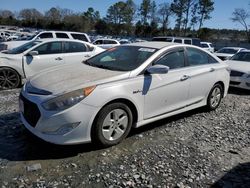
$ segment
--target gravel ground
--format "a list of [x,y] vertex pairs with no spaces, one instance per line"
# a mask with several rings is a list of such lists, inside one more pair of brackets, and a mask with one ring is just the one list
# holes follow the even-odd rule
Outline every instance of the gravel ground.
[[234,89],[230,89],[229,93],[217,110],[212,112],[206,112],[200,109],[162,120],[132,131],[129,137],[120,144],[110,148],[103,149],[97,148],[90,144],[86,144],[74,146],[58,146],[47,143],[33,136],[23,127],[18,114],[18,97],[20,89],[9,91],[0,91],[0,184],[1,188],[14,187],[94,187],[107,187],[111,188],[120,187],[168,187],[172,188],[207,187],[221,188],[250,187],[250,92]]

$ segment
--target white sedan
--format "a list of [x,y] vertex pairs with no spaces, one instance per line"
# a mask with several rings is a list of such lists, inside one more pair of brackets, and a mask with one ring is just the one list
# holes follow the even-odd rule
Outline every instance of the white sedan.
[[57,144],[74,144],[92,142],[105,146],[111,146],[117,144],[128,135],[132,127],[139,127],[148,123],[193,109],[203,106],[210,110],[216,109],[219,105],[222,98],[226,96],[229,84],[229,72],[228,65],[215,56],[198,47],[188,45],[162,42],[144,42],[118,46],[110,49],[82,63],[72,66],[57,67],[53,70],[41,73],[31,78],[24,86],[20,95],[20,101],[21,119],[26,128],[34,134],[46,141]]
[[231,70],[230,79],[230,86],[235,87],[246,89],[250,90],[250,50],[246,50],[239,52],[236,54],[229,60],[227,62]]
[[230,59],[233,55],[243,50],[245,50],[245,48],[235,47],[226,47],[222,48],[215,52],[214,54],[222,60],[226,60]]
[[18,87],[22,82],[22,78],[27,78],[33,75],[38,73],[40,71],[51,67],[71,63],[69,64],[80,62],[89,58],[105,50],[86,42],[78,40],[64,39],[48,39],[46,40],[40,40],[32,41],[12,50],[4,51],[0,53],[0,89],[10,89]]

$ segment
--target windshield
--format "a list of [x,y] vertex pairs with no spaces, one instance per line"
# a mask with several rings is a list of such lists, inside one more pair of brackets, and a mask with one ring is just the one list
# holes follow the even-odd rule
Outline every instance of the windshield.
[[240,52],[236,54],[230,59],[232,60],[239,61],[243,61],[250,62],[250,52]]
[[98,67],[111,70],[122,71],[130,71],[135,69],[138,67],[154,53],[158,50],[157,49],[135,46],[117,46],[119,47],[112,48],[86,61],[85,63],[89,65]]
[[22,53],[32,47],[36,45],[37,44],[41,43],[41,41],[31,41],[33,42],[29,42],[22,45],[16,48],[14,48],[5,52],[5,53],[10,54],[18,54]]
[[224,48],[220,49],[217,53],[222,53],[233,54],[237,53],[238,50],[229,48]]

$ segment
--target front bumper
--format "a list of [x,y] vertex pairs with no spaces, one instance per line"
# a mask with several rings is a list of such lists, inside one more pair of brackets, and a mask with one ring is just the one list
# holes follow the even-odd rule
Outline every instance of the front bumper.
[[57,112],[52,112],[46,111],[40,106],[36,96],[28,96],[22,93],[22,97],[31,102],[37,105],[40,112],[40,117],[37,122],[33,126],[29,123],[30,121],[26,118],[30,116],[24,115],[24,112],[20,112],[22,121],[25,127],[32,133],[38,137],[48,142],[61,145],[67,145],[85,143],[91,142],[91,127],[95,117],[99,109],[98,108],[81,103],[75,105],[70,108],[63,111]]
[[248,78],[244,75],[240,77],[230,77],[230,86],[244,89],[250,90],[250,78]]

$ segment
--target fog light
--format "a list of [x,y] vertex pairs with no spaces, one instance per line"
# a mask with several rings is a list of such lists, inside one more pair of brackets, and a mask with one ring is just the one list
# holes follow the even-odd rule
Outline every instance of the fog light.
[[82,122],[74,122],[76,123],[71,123],[62,125],[61,127],[54,131],[46,131],[42,132],[45,134],[52,135],[63,135],[70,132],[71,131],[77,127]]

